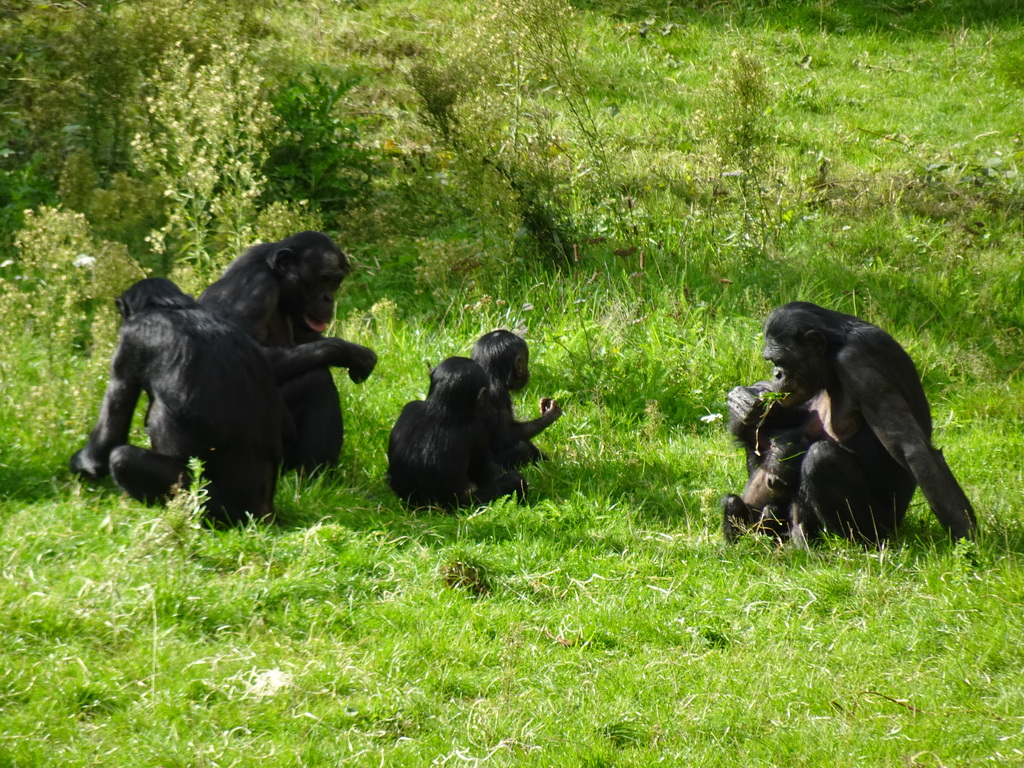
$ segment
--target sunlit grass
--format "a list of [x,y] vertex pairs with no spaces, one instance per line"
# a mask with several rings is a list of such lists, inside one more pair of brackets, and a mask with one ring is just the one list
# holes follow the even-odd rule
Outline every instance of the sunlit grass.
[[[695,3],[590,2],[576,4],[582,73],[608,165],[574,177],[569,209],[593,230],[566,264],[531,264],[523,236],[498,217],[501,201],[454,192],[460,168],[424,124],[404,72],[420,57],[444,57],[476,19],[467,4],[436,1],[262,9],[255,15],[280,35],[267,67],[319,61],[363,76],[345,108],[368,116],[366,141],[413,146],[376,185],[374,200],[326,227],[343,229],[358,269],[343,287],[336,333],[376,349],[380,365],[362,385],[338,375],[347,432],[341,467],[319,478],[281,478],[277,523],[219,531],[193,526],[186,512],[142,507],[106,483],[79,483],[65,469],[95,418],[108,361],[52,354],[45,338],[5,337],[0,371],[0,766],[242,766],[640,766],[1003,765],[1024,762],[1024,590],[1022,317],[1020,160],[1020,34],[1008,11],[988,2],[953,11],[949,3]],[[724,429],[725,392],[768,375],[761,353],[760,322],[772,305],[807,299],[878,322],[904,344],[918,365],[932,406],[936,441],[977,509],[983,533],[977,544],[952,546],[919,493],[900,536],[877,552],[833,540],[808,554],[752,538],[728,547],[720,540],[720,498],[743,486],[743,457]],[[385,484],[387,435],[403,403],[425,396],[429,368],[495,328],[518,329],[531,344],[532,382],[514,401],[522,419],[534,415],[540,396],[556,396],[566,414],[535,440],[551,460],[525,470],[531,499],[451,513],[403,508]],[[716,125],[696,114],[713,104],[736,49],[758,61],[772,90],[764,198],[718,163]],[[575,123],[550,88],[528,102],[569,136]],[[479,256],[484,268],[451,271],[451,258]],[[596,148],[576,145],[565,149],[582,166]]]

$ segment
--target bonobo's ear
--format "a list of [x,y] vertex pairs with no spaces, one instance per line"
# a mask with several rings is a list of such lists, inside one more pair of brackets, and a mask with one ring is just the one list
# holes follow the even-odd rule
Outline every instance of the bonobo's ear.
[[115,304],[119,313],[123,319],[127,319],[129,314],[129,309],[127,304],[122,297],[117,297],[115,300]]
[[820,331],[812,329],[806,332],[804,336],[804,341],[808,348],[812,350],[820,356],[824,356],[828,347],[826,338]]
[[278,275],[284,275],[290,272],[295,264],[296,258],[294,252],[288,248],[282,248],[275,251],[268,256],[267,262],[271,269]]

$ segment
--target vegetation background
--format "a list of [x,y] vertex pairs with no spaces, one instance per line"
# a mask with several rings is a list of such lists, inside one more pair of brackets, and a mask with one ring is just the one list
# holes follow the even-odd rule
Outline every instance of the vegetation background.
[[[0,766],[679,765],[1024,765],[1024,471],[1024,267],[1022,263],[1024,31],[1018,0],[648,0],[359,1],[1,0],[0,22]],[[197,292],[248,244],[310,228],[330,232],[358,264],[344,288],[334,333],[374,347],[381,364],[363,386],[339,378],[349,433],[340,469],[322,479],[282,479],[278,524],[212,532],[199,523],[199,488],[156,510],[69,476],[66,466],[95,419],[117,326],[111,298],[144,274],[166,275]],[[936,441],[979,512],[981,539],[953,547],[919,495],[901,537],[877,552],[835,541],[809,554],[759,541],[721,544],[719,497],[743,486],[743,458],[722,427],[726,391],[765,376],[758,335],[766,311],[793,298],[809,300],[877,322],[904,344],[919,366],[936,420]],[[533,348],[534,380],[516,407],[530,415],[539,396],[557,396],[567,414],[538,440],[552,460],[528,470],[529,504],[500,503],[454,516],[402,508],[384,484],[386,436],[403,403],[424,396],[429,366],[499,326],[522,332]]]

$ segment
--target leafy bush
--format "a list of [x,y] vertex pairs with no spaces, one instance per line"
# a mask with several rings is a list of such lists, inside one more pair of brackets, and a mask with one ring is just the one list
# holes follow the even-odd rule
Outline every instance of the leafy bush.
[[254,242],[269,242],[281,240],[298,232],[310,230],[320,230],[324,229],[323,218],[317,210],[310,208],[307,201],[301,201],[297,203],[274,202],[264,208],[258,213],[254,222]]
[[154,249],[186,264],[181,276],[190,290],[195,282],[208,280],[252,240],[252,220],[265,180],[260,171],[267,156],[266,137],[275,120],[269,103],[262,98],[263,77],[244,44],[237,43],[224,47],[214,46],[205,65],[179,45],[170,50],[151,77],[151,94],[146,98],[148,126],[134,136],[133,145],[140,166],[164,184],[168,208],[168,223],[151,237]]
[[741,246],[760,251],[766,250],[783,220],[786,195],[784,173],[777,149],[776,125],[773,116],[775,94],[765,67],[758,57],[748,52],[733,51],[729,67],[718,74],[706,91],[704,110],[697,115],[697,121],[714,142],[717,153],[718,172],[724,188],[735,187],[739,218],[738,242]]
[[102,182],[89,153],[82,149],[69,155],[60,178],[58,193],[61,202],[67,207],[85,214],[94,232],[102,238],[124,243],[145,268],[156,268],[161,272],[162,260],[147,256],[148,247],[146,241],[151,231],[164,224],[162,189],[153,181],[144,181],[119,172],[114,174],[106,185]]
[[201,0],[153,0],[142,5],[130,3],[57,4],[27,2],[24,10],[0,20],[0,136],[5,136],[8,150],[22,161],[35,157],[42,173],[54,181],[69,151],[86,150],[102,177],[131,170],[130,140],[144,109],[140,99],[144,80],[173,45],[181,42],[191,50],[205,51],[230,30],[223,7]]
[[342,117],[339,109],[342,96],[358,82],[355,78],[335,81],[315,70],[294,78],[269,97],[279,124],[276,143],[269,150],[263,170],[268,180],[263,197],[274,202],[304,200],[326,212],[344,210],[349,202],[367,194],[375,169],[375,153],[360,144],[360,125],[358,120]]
[[15,235],[20,258],[5,263],[4,290],[0,297],[0,323],[7,333],[18,333],[28,330],[45,342],[52,353],[65,355],[96,345],[112,345],[117,322],[113,299],[145,274],[121,244],[103,241],[95,238],[83,214],[44,207],[39,212],[27,212],[24,228]]

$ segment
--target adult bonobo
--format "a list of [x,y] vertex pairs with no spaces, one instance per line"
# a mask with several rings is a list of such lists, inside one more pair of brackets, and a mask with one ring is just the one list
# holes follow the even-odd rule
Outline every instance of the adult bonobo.
[[483,417],[488,385],[487,375],[475,361],[461,357],[452,357],[441,362],[430,373],[430,387],[425,401],[413,401],[405,405],[390,434],[388,450],[389,467],[388,480],[395,493],[410,504],[450,507],[487,503],[502,496],[514,495],[521,500],[525,498],[526,483],[516,470],[504,471],[493,461]]
[[[151,503],[164,499],[175,486],[188,478],[187,459],[194,456],[204,461],[208,490],[207,513],[218,522],[240,522],[249,518],[270,518],[273,514],[273,499],[281,457],[282,400],[271,367],[260,347],[235,325],[206,310],[166,279],[152,278],[138,282],[116,300],[123,322],[98,420],[85,447],[71,457],[70,470],[95,480],[111,472],[115,481],[133,497]],[[145,424],[153,447],[148,450],[128,444],[129,430],[138,398],[143,391],[150,397]]]
[[473,346],[470,357],[487,372],[489,383],[483,415],[490,439],[491,450],[495,461],[506,470],[543,459],[543,454],[530,440],[559,418],[563,413],[558,403],[550,398],[542,398],[540,402],[540,417],[527,422],[519,422],[515,419],[510,392],[522,389],[529,382],[529,347],[524,339],[506,330],[496,330],[482,336]]
[[278,242],[254,245],[232,263],[221,277],[198,298],[200,304],[240,325],[253,339],[268,349],[294,429],[288,429],[284,458],[285,468],[312,471],[337,464],[345,434],[339,394],[328,366],[348,368],[350,379],[358,384],[368,377],[376,364],[376,354],[369,348],[337,338],[322,338],[322,333],[334,318],[335,294],[350,268],[347,258],[327,235],[317,232],[302,232]]
[[977,525],[973,509],[940,452],[931,445],[932,425],[928,403],[912,359],[888,333],[858,318],[799,301],[774,309],[765,323],[763,357],[774,365],[772,382],[734,389],[728,397],[731,418],[748,427],[761,424],[773,432],[793,426],[811,443],[802,462],[796,497],[790,507],[791,538],[802,544],[823,531],[874,544],[887,539],[901,524],[916,486],[920,485],[932,511],[955,539],[975,536]]

